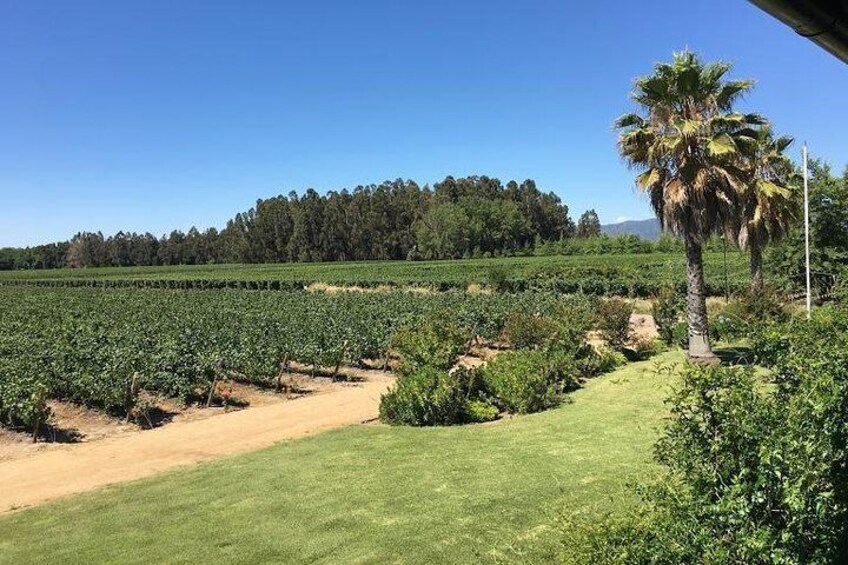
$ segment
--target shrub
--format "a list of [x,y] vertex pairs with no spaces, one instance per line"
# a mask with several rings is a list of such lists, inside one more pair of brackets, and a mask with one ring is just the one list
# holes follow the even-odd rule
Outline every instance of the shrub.
[[766,289],[758,293],[747,291],[728,304],[718,312],[711,315],[710,320],[710,335],[713,340],[728,339],[735,339],[754,336],[764,324],[775,322],[785,322],[789,317],[789,313],[780,296],[774,290]]
[[630,319],[633,312],[633,305],[626,301],[618,298],[598,301],[595,312],[596,316],[595,319],[602,338],[606,340],[613,348],[621,350],[629,339],[631,334]]
[[504,328],[504,338],[511,346],[517,349],[540,349],[556,340],[559,326],[552,318],[516,312],[507,317]]
[[679,326],[685,311],[685,301],[682,295],[679,294],[670,288],[664,288],[660,292],[652,301],[652,314],[656,323],[660,337],[666,344],[671,345],[675,344],[679,342]]
[[644,360],[649,358],[666,350],[666,346],[664,341],[643,336],[633,339],[628,355],[634,360]]
[[414,327],[403,327],[395,335],[392,341],[393,347],[400,356],[400,373],[412,373],[425,366],[443,370],[451,368],[456,362],[470,338],[469,332],[452,322],[438,318]]
[[848,306],[848,269],[839,275],[836,282],[831,291],[831,297],[835,303],[841,306]]
[[465,410],[465,421],[471,423],[487,422],[497,419],[499,412],[498,408],[489,402],[481,400],[471,400],[467,402]]
[[592,348],[586,356],[581,359],[581,374],[586,377],[593,377],[611,371],[620,366],[626,364],[627,360],[623,353],[607,347],[600,347],[596,349]]
[[593,301],[584,296],[563,298],[544,315],[538,313],[532,314],[517,312],[508,315],[505,321],[503,336],[508,343],[518,349],[562,349],[571,351],[576,354],[585,346],[586,334],[590,330],[594,316]]
[[399,378],[393,388],[381,397],[380,410],[380,417],[383,422],[394,425],[429,426],[458,424],[464,422],[468,413],[467,400],[470,375],[467,370],[461,369],[451,373],[431,367],[421,367],[410,373]]
[[691,367],[682,375],[682,383],[671,399],[671,419],[658,444],[655,455],[666,471],[660,481],[643,489],[644,504],[638,515],[602,534],[592,549],[592,561],[631,563],[845,563],[848,558],[848,424],[848,313],[824,310],[811,319],[771,327],[761,341],[769,345],[773,370],[766,384],[751,368]]
[[23,426],[28,430],[37,432],[41,426],[48,421],[53,413],[45,401],[48,396],[48,388],[42,381],[34,377],[25,377],[13,378],[10,373],[8,377],[0,366],[0,424],[12,426]]
[[482,369],[484,386],[487,392],[493,397],[496,404],[511,413],[528,413],[537,412],[560,404],[562,393],[577,388],[579,372],[578,365],[571,354],[561,351],[511,351],[500,354]]
[[587,334],[592,327],[596,300],[581,296],[576,296],[559,302],[558,306],[551,312],[551,316],[556,322],[558,327],[555,347],[575,352],[585,347]]
[[493,289],[500,292],[504,292],[508,291],[510,287],[509,274],[508,270],[503,265],[495,265],[488,268],[485,275],[487,284]]

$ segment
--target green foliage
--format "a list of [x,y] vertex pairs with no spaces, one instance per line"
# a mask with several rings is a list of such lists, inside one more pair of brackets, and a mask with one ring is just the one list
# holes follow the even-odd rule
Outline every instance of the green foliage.
[[559,327],[556,321],[549,317],[532,314],[516,313],[512,314],[507,318],[504,329],[504,337],[508,343],[517,349],[535,349],[542,348],[556,339]]
[[543,314],[539,313],[515,312],[507,317],[504,326],[503,338],[516,349],[539,349],[554,348],[570,350],[576,354],[584,348],[586,335],[592,325],[594,309],[594,301],[581,296],[565,297]]
[[579,296],[572,296],[559,301],[548,310],[550,315],[555,321],[558,326],[555,345],[557,348],[569,350],[577,354],[585,345],[586,336],[593,324],[594,316],[595,300]]
[[654,339],[646,337],[640,337],[633,340],[630,347],[627,350],[627,354],[632,360],[636,361],[648,359],[667,350],[667,346],[665,342],[659,339]]
[[762,359],[772,364],[772,373],[766,382],[750,368],[692,367],[684,373],[682,383],[670,400],[672,417],[655,451],[666,472],[663,479],[643,490],[645,505],[637,517],[594,537],[589,561],[632,563],[844,563],[848,557],[848,441],[848,313],[828,310],[817,313],[812,321],[796,320],[784,325],[773,325],[754,341]]
[[510,286],[509,277],[509,270],[503,265],[493,265],[486,270],[485,277],[485,281],[488,286],[493,289],[501,292],[509,290]]
[[468,421],[469,417],[476,418],[486,413],[481,406],[469,406],[468,398],[472,384],[473,374],[461,367],[452,373],[432,367],[424,366],[399,378],[395,386],[381,397],[380,410],[380,417],[383,422],[394,425],[430,426],[459,424]]
[[843,306],[848,306],[848,268],[844,268],[839,274],[831,291],[831,297],[836,304]]
[[679,342],[678,328],[683,318],[685,311],[685,300],[683,295],[670,288],[667,287],[662,289],[658,295],[652,299],[652,314],[656,324],[660,338],[667,344],[671,345]]
[[0,363],[0,423],[13,427],[21,426],[27,429],[32,430],[47,422],[51,414],[50,408],[46,405],[45,401],[50,391],[45,382],[33,373],[20,375],[10,372],[11,367],[5,367],[6,363]]
[[626,364],[627,359],[622,352],[606,347],[601,347],[596,349],[592,348],[580,361],[580,373],[586,377],[591,377],[606,373]]
[[576,234],[578,238],[586,238],[597,237],[601,235],[601,226],[596,210],[592,209],[583,213],[580,217],[577,224],[577,230]]
[[[3,514],[0,518],[1,562],[11,564],[46,563],[53,565],[96,564],[119,554],[124,562],[141,563],[187,562],[198,563],[254,562],[349,563],[471,564],[504,561],[505,553],[515,547],[518,555],[508,563],[571,563],[571,552],[563,552],[558,561],[537,552],[538,545],[558,541],[550,520],[560,513],[596,524],[603,513],[626,514],[635,501],[627,486],[634,478],[656,472],[647,457],[664,413],[662,400],[668,379],[644,372],[643,365],[628,365],[610,377],[589,382],[572,405],[529,418],[518,418],[504,424],[421,429],[396,426],[348,426],[334,431],[170,473],[66,501]],[[681,358],[677,353],[666,356],[669,361]]]
[[762,325],[771,322],[785,322],[789,317],[789,312],[782,297],[772,289],[766,288],[757,292],[747,291],[725,306],[713,319],[711,326],[711,334],[714,339],[733,339],[755,335]]
[[631,335],[630,320],[634,308],[632,304],[622,299],[614,298],[598,301],[595,310],[595,322],[601,336],[612,347],[620,351],[629,340]]
[[466,403],[464,421],[471,423],[478,423],[492,421],[497,419],[499,412],[498,408],[489,402],[482,400],[471,400]]
[[511,351],[502,353],[481,369],[486,392],[493,397],[495,403],[509,413],[528,413],[537,412],[555,406],[561,402],[562,393],[578,388],[579,367],[572,354],[558,349],[548,351]]
[[400,357],[400,365],[399,369],[401,373],[409,373],[414,372],[425,366],[441,370],[448,370],[455,364],[472,336],[470,331],[465,329],[450,321],[444,315],[440,315],[435,319],[426,321],[416,326],[407,326],[400,329],[392,339],[393,347]]
[[[471,284],[487,285],[491,283],[494,269],[498,286],[502,291],[518,292],[528,290],[601,296],[651,297],[666,286],[681,292],[685,287],[685,274],[679,251],[642,254],[638,251],[633,253],[567,256],[517,257],[440,261],[408,261],[350,262],[249,265],[188,265],[169,267],[135,267],[12,271],[0,271],[0,284],[27,286],[207,290],[211,289],[297,291],[315,283],[372,288],[380,286],[401,287],[419,287],[442,291],[451,289],[464,290]],[[704,255],[708,295],[724,294],[724,265],[721,253],[708,253]],[[746,257],[740,253],[731,253],[729,257],[729,282],[732,293],[748,288],[748,269]],[[769,280],[778,285],[785,284],[781,277],[773,274]],[[591,238],[571,241],[591,242],[605,238]]]
[[[813,158],[810,162],[810,237],[812,284],[815,292],[820,295],[827,295],[838,278],[839,273],[848,266],[848,172],[841,178],[833,174],[829,165]],[[772,271],[786,273],[789,288],[802,292],[805,287],[805,242],[803,225],[798,224],[783,243],[773,249],[768,258]]]
[[423,295],[400,292],[356,293],[261,292],[223,289],[190,291],[123,288],[46,288],[0,285],[0,422],[32,428],[36,411],[36,392],[43,386],[48,398],[61,398],[123,415],[135,405],[128,391],[134,374],[138,373],[138,388],[152,396],[173,397],[185,403],[206,396],[216,372],[225,371],[244,381],[273,384],[282,358],[331,368],[339,362],[354,365],[368,359],[384,359],[397,328],[405,328],[399,346],[408,348],[411,362],[448,366],[473,332],[490,340],[501,336],[506,317],[513,312],[555,311],[564,299],[546,292],[480,296],[456,292]]

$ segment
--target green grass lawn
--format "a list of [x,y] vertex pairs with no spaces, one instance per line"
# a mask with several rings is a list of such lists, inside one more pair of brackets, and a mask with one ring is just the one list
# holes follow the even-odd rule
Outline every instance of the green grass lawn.
[[540,550],[556,541],[550,525],[563,514],[599,514],[624,510],[635,502],[629,485],[652,472],[651,448],[664,412],[663,403],[670,377],[651,372],[655,362],[683,360],[677,352],[628,366],[592,381],[571,396],[572,401],[555,410],[484,425],[425,429],[366,426],[350,427],[205,465],[75,497],[0,518],[0,563],[297,563],[473,563],[513,554],[512,546]]

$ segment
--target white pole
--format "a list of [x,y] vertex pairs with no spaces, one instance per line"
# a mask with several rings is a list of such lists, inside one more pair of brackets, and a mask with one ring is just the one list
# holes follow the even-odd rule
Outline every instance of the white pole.
[[808,177],[808,154],[806,142],[802,148],[803,170],[804,194],[804,211],[805,233],[805,250],[806,272],[806,298],[807,318],[810,319],[811,315],[811,285],[810,262],[810,247],[809,224],[809,200]]

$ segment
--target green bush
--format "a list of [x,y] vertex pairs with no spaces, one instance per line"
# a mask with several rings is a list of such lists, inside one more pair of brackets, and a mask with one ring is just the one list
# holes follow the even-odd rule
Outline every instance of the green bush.
[[0,365],[0,424],[15,427],[21,426],[31,431],[37,430],[48,421],[52,413],[45,401],[48,396],[48,390],[46,385],[37,378],[13,378],[12,374],[7,374]]
[[760,292],[747,291],[724,307],[718,315],[713,317],[711,332],[715,339],[730,339],[750,336],[756,333],[758,329],[763,323],[774,322],[785,322],[789,317],[789,312],[779,294],[770,289],[765,289]]
[[467,402],[465,410],[465,421],[471,423],[476,423],[492,421],[497,419],[499,412],[498,408],[489,402],[481,400],[471,400]]
[[470,339],[470,332],[450,321],[438,317],[414,327],[409,326],[401,328],[394,336],[392,341],[393,347],[400,356],[400,373],[407,373],[414,372],[423,367],[430,367],[442,370],[447,370],[454,366],[467,343]]
[[683,319],[685,311],[685,300],[682,295],[669,288],[664,288],[660,292],[652,301],[652,314],[658,329],[659,336],[666,344],[671,345],[679,343],[679,326]]
[[404,376],[401,376],[393,387],[381,397],[380,410],[380,418],[385,423],[395,425],[426,426],[451,425],[465,422],[469,414],[468,397],[470,392],[469,388],[472,377],[471,372],[462,368],[452,373],[431,367],[422,367]]
[[634,309],[632,304],[619,298],[612,298],[605,300],[600,300],[596,306],[595,313],[596,324],[602,338],[606,340],[612,348],[621,350],[631,337],[630,319]]
[[486,282],[489,287],[499,292],[505,292],[510,289],[509,272],[506,267],[499,265],[495,265],[488,268],[485,273]]
[[672,326],[672,344],[685,349],[688,348],[689,336],[689,332],[688,323],[685,321],[681,321]]
[[770,375],[758,375],[752,368],[728,367],[691,367],[682,375],[682,383],[671,399],[671,419],[657,446],[656,457],[666,470],[659,481],[642,489],[644,504],[636,516],[588,536],[588,562],[641,563],[739,563],[832,564],[848,562],[848,361],[848,313],[825,309],[816,313],[811,321],[797,320],[787,324],[770,326],[754,345],[769,354],[762,358],[773,365]]
[[558,303],[543,314],[515,312],[507,316],[504,323],[503,338],[516,349],[564,349],[576,353],[585,347],[587,333],[591,328],[594,317],[594,300],[581,296],[562,298]]
[[838,275],[835,283],[831,290],[831,297],[836,304],[844,307],[848,306],[848,268]]
[[594,318],[595,300],[585,296],[573,296],[559,302],[556,307],[552,309],[548,315],[553,318],[558,326],[556,340],[552,346],[557,348],[576,352],[585,346],[587,333],[591,330]]
[[627,350],[627,354],[629,358],[636,361],[649,359],[653,356],[663,352],[667,349],[665,342],[659,339],[653,339],[646,337],[640,337],[633,340],[632,344]]
[[580,361],[581,375],[585,377],[591,377],[612,371],[618,367],[626,364],[627,360],[623,353],[607,347],[600,347],[596,349],[592,348]]
[[507,317],[504,328],[504,337],[506,342],[516,349],[538,349],[550,344],[557,339],[559,326],[551,317],[516,312]]
[[558,405],[561,401],[562,393],[578,388],[579,367],[573,356],[568,352],[553,350],[551,351],[511,351],[502,353],[482,368],[483,380],[486,392],[493,397],[495,403],[506,411],[512,413],[528,413],[537,412]]

